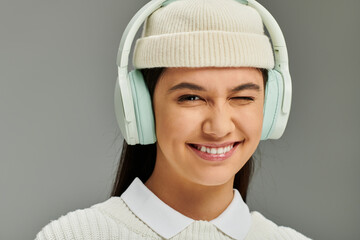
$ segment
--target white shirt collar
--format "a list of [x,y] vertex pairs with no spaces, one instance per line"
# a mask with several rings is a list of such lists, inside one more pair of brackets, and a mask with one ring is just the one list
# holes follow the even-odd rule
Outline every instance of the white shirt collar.
[[[132,212],[156,232],[163,237],[167,239],[173,237],[195,221],[192,219],[183,215],[169,206],[161,200],[143,184],[139,178],[135,178],[131,184],[121,196],[123,200],[128,206]],[[214,225],[223,232],[234,239],[241,240],[245,238],[251,226],[251,215],[248,207],[244,202],[240,194],[237,189],[234,189],[234,197],[232,201],[222,214],[220,214],[217,218],[210,221]]]

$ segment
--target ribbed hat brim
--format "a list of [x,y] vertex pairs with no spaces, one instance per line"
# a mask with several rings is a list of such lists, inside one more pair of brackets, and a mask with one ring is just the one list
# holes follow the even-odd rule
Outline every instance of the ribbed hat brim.
[[271,44],[266,35],[237,32],[213,31],[199,31],[195,32],[185,32],[150,36],[138,39],[135,46],[133,62],[135,68],[140,69],[144,68],[163,67],[251,67],[271,69],[274,67],[274,62]]

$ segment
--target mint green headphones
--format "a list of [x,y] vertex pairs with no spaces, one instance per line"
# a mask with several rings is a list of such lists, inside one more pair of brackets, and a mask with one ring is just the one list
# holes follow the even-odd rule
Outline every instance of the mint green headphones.
[[[138,11],[127,26],[122,36],[117,57],[118,73],[118,78],[116,82],[114,99],[115,111],[116,116],[120,130],[124,138],[129,145],[142,144],[151,144],[156,142],[155,125],[150,95],[140,71],[136,69],[128,73],[128,63],[131,46],[135,36],[142,24],[150,14],[159,8],[172,2],[178,0],[152,0]],[[237,0],[239,3],[248,5],[256,9],[261,16],[264,24],[270,35],[275,56],[275,67],[268,71],[268,79],[265,92],[264,115],[261,140],[272,139],[277,139],[281,137],[285,129],[288,119],[290,111],[292,94],[291,81],[288,65],[288,57],[286,45],[284,37],[280,28],[273,16],[261,5],[254,0]]]

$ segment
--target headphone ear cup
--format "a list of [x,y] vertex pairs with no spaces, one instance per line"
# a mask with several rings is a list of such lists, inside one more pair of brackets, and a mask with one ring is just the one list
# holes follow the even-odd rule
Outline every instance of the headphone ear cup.
[[133,99],[134,108],[135,112],[138,135],[140,144],[146,145],[147,144],[151,144],[156,142],[155,125],[151,99],[150,94],[146,85],[142,74],[140,70],[132,70],[129,74],[130,81]]
[[266,84],[265,93],[264,108],[263,115],[264,113],[263,119],[263,123],[261,139],[262,140],[270,139],[276,123],[278,117],[280,113],[283,95],[283,81],[281,73],[273,69],[268,71],[268,80]]

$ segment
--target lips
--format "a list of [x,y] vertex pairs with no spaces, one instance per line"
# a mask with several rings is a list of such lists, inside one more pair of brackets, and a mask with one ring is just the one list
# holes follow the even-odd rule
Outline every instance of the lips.
[[229,144],[228,144],[221,147],[210,146],[206,145],[192,145],[197,148],[197,150],[207,153],[212,154],[222,154],[228,152],[233,148],[234,144],[235,143]]
[[201,158],[208,161],[222,161],[230,157],[234,152],[237,148],[239,144],[243,142],[243,141],[239,142],[229,142],[221,144],[188,144],[193,151],[197,155]]

